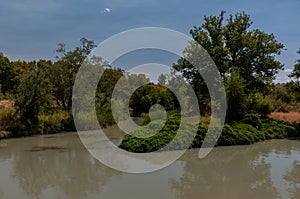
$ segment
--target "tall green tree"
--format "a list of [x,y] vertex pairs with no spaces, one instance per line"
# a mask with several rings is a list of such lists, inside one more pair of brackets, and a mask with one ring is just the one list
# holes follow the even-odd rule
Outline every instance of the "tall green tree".
[[40,70],[41,69],[36,68],[23,75],[18,77],[19,82],[20,82],[16,89],[15,102],[16,107],[17,111],[20,115],[20,120],[24,125],[29,134],[33,134],[39,122],[38,116],[42,106],[46,104],[51,98],[49,94],[49,90],[48,87],[49,83],[44,71]]
[[275,56],[280,54],[285,45],[278,42],[273,34],[268,34],[258,29],[251,29],[252,22],[249,15],[245,13],[238,13],[234,15],[230,15],[228,19],[224,19],[225,12],[223,10],[219,16],[205,16],[203,25],[197,27],[195,26],[190,32],[195,40],[204,47],[213,59],[217,66],[223,78],[225,79],[231,68],[234,67],[238,68],[241,77],[248,83],[247,88],[249,91],[258,90],[263,90],[266,85],[270,84],[279,70],[283,68],[283,64],[276,60]]
[[58,61],[54,63],[50,73],[50,80],[53,85],[54,89],[54,96],[58,104],[62,106],[65,110],[71,110],[72,98],[72,89],[75,79],[77,73],[81,65],[87,57],[92,50],[96,46],[93,41],[83,38],[79,40],[81,45],[73,50],[69,51],[66,50],[65,44],[59,43],[56,52],[60,54],[57,57]]

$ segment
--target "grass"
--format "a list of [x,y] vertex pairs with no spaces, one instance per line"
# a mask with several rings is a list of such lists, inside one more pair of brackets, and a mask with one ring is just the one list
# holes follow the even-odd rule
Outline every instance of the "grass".
[[279,120],[291,123],[299,123],[300,121],[300,112],[274,112],[270,114],[269,117],[273,119]]

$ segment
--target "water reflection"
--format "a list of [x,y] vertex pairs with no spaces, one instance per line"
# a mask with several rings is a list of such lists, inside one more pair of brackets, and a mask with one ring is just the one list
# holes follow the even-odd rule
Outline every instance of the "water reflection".
[[300,141],[280,140],[270,141],[248,146],[222,147],[215,148],[209,156],[202,160],[198,160],[198,150],[189,150],[181,159],[170,166],[158,172],[140,175],[125,174],[108,168],[95,160],[82,145],[77,134],[61,134],[63,135],[43,136],[0,141],[0,198],[6,199],[15,198],[68,198],[73,199],[80,198],[101,198],[106,199],[125,198],[174,198],[183,199],[206,198],[228,198],[232,199],[239,198],[300,198]]
[[88,154],[81,144],[76,134],[71,136],[67,135],[60,135],[53,139],[46,137],[27,138],[14,140],[7,145],[13,144],[13,146],[8,146],[7,150],[2,150],[4,155],[1,154],[1,158],[13,157],[14,162],[12,176],[17,179],[20,187],[29,198],[52,198],[48,195],[45,195],[48,189],[56,189],[55,191],[65,198],[88,198],[89,194],[97,191],[108,181],[111,176],[113,176],[121,174],[104,166],[103,166],[97,162],[90,156]]
[[300,142],[296,141],[278,140],[256,144],[250,146],[234,147],[226,147],[216,148],[205,160],[196,160],[197,150],[190,153],[181,158],[185,163],[183,177],[178,181],[171,179],[170,186],[176,194],[177,198],[251,198],[299,198],[300,180],[299,182],[300,166],[296,164],[290,164],[296,159],[300,160]]
[[287,171],[286,175],[284,177],[285,181],[286,179],[289,184],[288,192],[290,193],[290,198],[299,198],[300,196],[300,167],[299,162],[300,160],[296,161],[294,161],[293,164],[291,171]]

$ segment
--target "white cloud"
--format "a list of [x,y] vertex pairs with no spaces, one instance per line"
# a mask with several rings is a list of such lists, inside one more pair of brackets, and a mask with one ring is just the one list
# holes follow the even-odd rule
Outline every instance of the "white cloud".
[[277,76],[274,82],[277,83],[286,83],[290,81],[290,78],[289,77],[285,75],[286,76]]
[[292,69],[285,69],[284,72],[286,73],[290,73],[294,70]]

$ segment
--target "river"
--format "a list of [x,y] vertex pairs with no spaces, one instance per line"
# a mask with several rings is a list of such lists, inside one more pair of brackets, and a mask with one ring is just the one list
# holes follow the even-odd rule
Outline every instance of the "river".
[[186,199],[209,198],[236,199],[241,198],[245,199],[260,198],[266,199],[271,198],[300,198],[300,140],[275,140],[262,142],[248,146],[216,147],[206,158],[201,160],[197,158],[198,153],[197,149],[188,150],[181,158],[166,168],[159,171],[146,174],[126,174],[106,167],[93,158],[84,147],[76,133],[67,133],[54,135],[37,136],[0,141],[0,199],[62,199],[66,198],[73,199],[86,199],[90,198],[105,199],[136,199],[170,198]]

